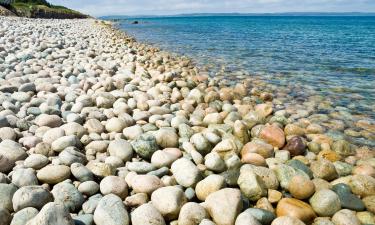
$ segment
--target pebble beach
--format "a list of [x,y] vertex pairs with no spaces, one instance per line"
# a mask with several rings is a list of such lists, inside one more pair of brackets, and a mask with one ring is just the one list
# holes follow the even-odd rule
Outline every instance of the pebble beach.
[[[289,94],[289,90],[281,89],[257,77],[240,74],[211,76],[205,71],[200,70],[191,59],[166,52],[152,46],[141,43],[115,28],[110,22],[92,19],[68,20],[0,17],[0,225],[223,225],[364,225],[375,224],[375,121],[371,116],[351,114],[342,107],[335,107],[332,100],[314,94],[302,100]],[[310,92],[301,88],[301,96]],[[295,92],[300,87],[293,86]]]

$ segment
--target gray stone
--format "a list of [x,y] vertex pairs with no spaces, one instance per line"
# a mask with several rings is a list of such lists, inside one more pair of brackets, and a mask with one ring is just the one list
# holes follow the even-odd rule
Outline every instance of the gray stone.
[[99,202],[102,197],[102,195],[101,194],[97,194],[92,196],[84,203],[83,202],[82,208],[83,212],[87,214],[93,214]]
[[194,132],[190,126],[184,123],[182,125],[181,123],[178,127],[179,132],[179,136],[182,138],[191,138],[191,137],[194,133]]
[[17,133],[12,128],[8,127],[2,127],[4,128],[0,128],[0,139],[2,140],[9,139],[15,141],[17,137]]
[[212,148],[212,146],[210,142],[205,138],[203,134],[199,133],[195,133],[197,134],[192,135],[190,139],[190,140],[193,144],[198,152],[202,154],[202,155],[206,155]]
[[251,214],[246,211],[245,211],[238,215],[238,216],[235,222],[235,225],[262,225],[261,223],[257,221],[255,217]]
[[35,169],[35,170],[40,169],[47,165],[49,161],[47,157],[41,154],[31,154],[25,159],[24,163],[25,167],[27,167]]
[[143,134],[137,139],[131,142],[131,144],[135,152],[141,157],[145,159],[150,159],[153,153],[158,150],[158,148],[155,137],[149,134]]
[[144,162],[128,162],[126,166],[129,171],[133,171],[139,174],[143,174],[156,170],[156,167],[151,164],[152,163]]
[[337,172],[340,177],[345,176],[351,175],[352,173],[352,171],[354,167],[351,165],[347,163],[339,161],[337,161],[333,163]]
[[12,219],[12,218],[11,214],[8,212],[9,211],[3,208],[0,208],[0,224],[4,224],[5,225],[10,224],[10,223]]
[[344,208],[356,211],[363,211],[365,208],[365,206],[361,199],[351,193],[351,190],[349,186],[345,184],[341,183],[333,186],[332,189],[339,197],[341,203],[341,207]]
[[0,183],[0,208],[3,208],[11,212],[13,211],[12,198],[14,194],[17,190],[17,188],[16,186],[12,184],[8,184]]
[[0,183],[4,183],[5,184],[10,182],[10,180],[7,175],[0,172]]
[[51,192],[52,193],[55,200],[53,200],[57,203],[64,205],[70,212],[74,212],[81,208],[82,205],[84,201],[84,199],[83,195],[79,192],[75,186],[67,182],[61,182],[63,183],[59,183],[54,186]]
[[294,169],[298,169],[306,173],[310,178],[311,179],[313,178],[313,174],[309,167],[305,165],[305,164],[298,160],[292,159],[293,160],[289,160],[286,164],[294,168]]
[[94,175],[93,174],[88,168],[83,165],[79,163],[73,163],[70,168],[71,168],[71,172],[75,178],[79,180],[80,182],[89,181],[94,179]]
[[[0,144],[0,163],[4,165],[8,170],[9,165],[13,165],[16,161],[25,159],[27,158],[27,154],[26,153],[20,144],[11,140],[7,139],[8,140],[3,140]],[[7,170],[5,169],[0,169],[0,172],[6,172]],[[2,159],[3,157],[7,159]]]
[[268,225],[272,223],[272,222],[276,217],[277,216],[273,213],[267,210],[258,208],[250,208],[244,211],[250,214],[258,221],[263,225]]
[[53,201],[53,197],[51,193],[47,190],[40,186],[24,186],[17,190],[14,194],[12,199],[13,207],[16,212],[20,210],[28,207],[32,207],[37,209],[41,209],[43,206],[49,202]]
[[87,196],[91,196],[95,194],[99,191],[99,184],[93,181],[86,181],[82,183],[78,186],[78,191]]
[[25,186],[38,185],[38,180],[33,169],[30,168],[26,169],[21,168],[16,170],[12,173],[12,183],[19,187]]
[[11,171],[14,165],[14,161],[12,161],[7,157],[3,155],[0,152],[0,172],[7,172]]
[[306,177],[308,179],[310,179],[308,175],[304,172],[302,170],[296,169],[290,166],[282,164],[279,164],[274,170],[275,172],[281,187],[286,190],[288,189],[289,183],[294,176],[299,175]]
[[75,225],[93,225],[94,223],[93,215],[91,214],[82,214],[78,215],[73,217],[73,218]]
[[130,224],[128,213],[121,199],[117,196],[113,194],[109,194],[109,195],[104,196],[99,202],[95,210],[94,215],[94,221],[96,225],[126,225]]
[[68,147],[72,146],[72,147],[76,146],[77,148],[79,145],[79,141],[77,137],[78,136],[72,135],[68,135],[70,136],[64,136],[59,138],[51,143],[51,147],[53,151],[57,152],[61,152]]
[[37,209],[30,207],[29,207],[21,210],[14,214],[13,217],[12,221],[10,225],[25,225],[26,223],[37,215],[39,211]]
[[74,163],[77,163],[86,164],[87,162],[86,156],[82,153],[76,150],[79,150],[74,147],[68,147],[59,154],[59,158],[62,164],[67,165],[65,166],[70,166]]
[[32,219],[28,221],[26,225],[74,225],[74,222],[70,215],[68,211],[63,205],[53,202],[46,204],[36,216]]

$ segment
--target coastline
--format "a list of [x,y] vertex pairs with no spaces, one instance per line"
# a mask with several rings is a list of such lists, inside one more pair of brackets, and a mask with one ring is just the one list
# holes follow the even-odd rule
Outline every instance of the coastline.
[[[306,114],[313,104],[328,104],[321,98],[298,106],[298,100],[254,77],[239,76],[233,80],[224,76],[212,77],[194,65],[190,59],[173,55],[137,41],[107,21],[90,19],[68,20],[13,18],[0,17],[0,62],[0,92],[1,100],[0,125],[0,185],[11,194],[0,195],[0,224],[8,224],[17,217],[16,213],[27,207],[35,208],[25,220],[26,225],[55,224],[72,225],[74,220],[87,224],[148,224],[148,220],[153,219],[161,225],[167,222],[190,225],[196,218],[198,224],[231,224],[252,221],[256,224],[309,224],[316,219],[351,224],[369,223],[373,221],[373,197],[375,193],[375,171],[373,164],[375,153],[371,147],[356,145],[345,140],[327,135],[329,130],[341,126],[340,122],[328,120],[324,114]],[[371,122],[359,119],[356,126],[371,134],[375,127]],[[38,199],[37,203],[33,198],[20,200],[24,192]],[[353,200],[343,207],[342,194]]]

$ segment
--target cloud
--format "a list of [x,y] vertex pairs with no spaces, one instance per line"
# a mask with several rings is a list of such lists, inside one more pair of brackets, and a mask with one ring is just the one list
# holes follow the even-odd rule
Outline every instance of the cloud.
[[263,13],[271,12],[361,12],[375,12],[375,0],[50,0],[51,3],[66,6],[94,16],[113,15],[167,15],[183,13],[197,13],[220,12]]

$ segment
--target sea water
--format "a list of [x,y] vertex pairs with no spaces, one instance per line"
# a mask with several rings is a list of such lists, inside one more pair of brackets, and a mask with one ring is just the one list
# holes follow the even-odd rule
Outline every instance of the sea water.
[[[373,123],[375,119],[375,17],[369,16],[178,16],[172,17],[137,18],[125,19],[118,18],[118,26],[139,41],[147,43],[168,51],[192,58],[201,68],[205,68],[212,76],[223,74],[228,77],[241,71],[249,76],[257,76],[261,79],[283,88],[290,88],[290,84],[298,85],[298,89],[290,94],[299,97],[304,96],[303,90],[313,90],[325,98],[330,98],[334,103],[334,107],[345,109],[352,115],[360,115],[366,117]],[[136,19],[139,24],[132,24]],[[369,141],[375,144],[375,140]]]

